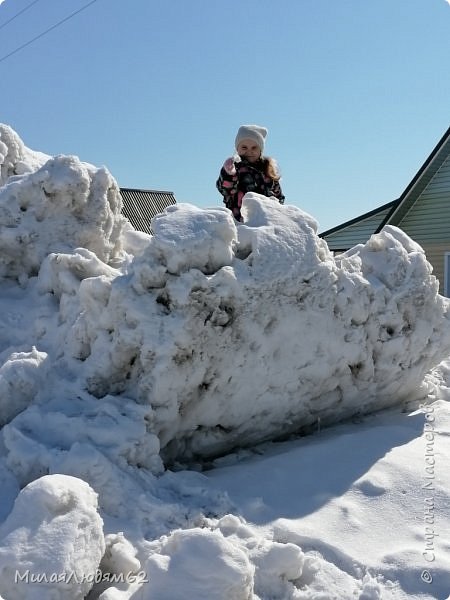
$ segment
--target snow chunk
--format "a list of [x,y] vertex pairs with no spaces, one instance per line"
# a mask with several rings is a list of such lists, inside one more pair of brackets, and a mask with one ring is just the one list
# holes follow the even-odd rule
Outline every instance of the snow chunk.
[[105,537],[106,547],[106,551],[101,564],[101,571],[104,573],[112,573],[126,575],[133,573],[137,573],[141,567],[141,563],[136,557],[137,551],[125,537],[123,533],[121,532],[115,534],[110,534]]
[[[84,598],[92,586],[92,577],[95,573],[105,549],[102,520],[97,512],[97,495],[84,481],[63,475],[49,475],[34,481],[21,491],[8,518],[0,528],[0,592],[11,600],[26,600],[39,597],[73,600]],[[37,582],[32,576],[40,577],[41,581]]]
[[148,575],[149,581],[145,588],[145,599],[150,600],[183,600],[187,598],[208,598],[208,600],[248,600],[252,599],[254,569],[245,553],[233,544],[226,540],[220,532],[196,528],[191,529],[175,531],[163,541],[160,552],[149,557],[144,569]]
[[11,177],[29,172],[35,171],[43,165],[50,157],[42,153],[33,151],[26,147],[15,131],[10,127],[4,124],[0,123],[0,187]]
[[161,215],[155,216],[152,220],[152,226],[155,236],[151,250],[152,254],[158,253],[161,261],[166,267],[169,273],[177,274],[192,268],[197,268],[206,273],[213,273],[225,265],[230,265],[234,257],[234,249],[237,239],[237,235],[235,223],[230,211],[222,208],[203,210],[188,204],[179,204],[168,207]]
[[293,580],[297,579],[301,576],[304,558],[303,554],[299,547],[294,544],[288,543],[285,544],[274,542],[268,547],[263,549],[254,559],[255,562],[263,577],[272,580],[276,577],[283,578],[287,580]]
[[44,379],[44,374],[41,367],[48,355],[43,352],[39,352],[34,347],[31,352],[27,352],[13,353],[0,368],[0,425],[7,423],[14,417],[32,403]]
[[238,227],[240,254],[246,256],[251,253],[249,259],[252,269],[252,277],[260,279],[271,279],[289,271],[297,272],[300,268],[302,274],[306,274],[316,268],[322,261],[331,259],[331,255],[325,242],[316,235],[318,225],[315,219],[307,213],[294,206],[284,206],[257,193],[248,193],[243,197],[242,212],[245,224]]
[[120,234],[125,220],[121,213],[122,203],[118,186],[110,174],[103,168],[97,169],[73,156],[60,156],[50,159],[37,171],[13,178],[0,190],[0,276],[23,279],[38,272],[44,258],[52,252],[68,251],[78,247],[83,247],[95,253],[98,258],[105,262],[115,259],[121,252]]
[[258,530],[250,524],[232,515],[225,515],[216,523],[210,525],[223,533],[229,542],[240,548],[248,557],[255,569],[254,574],[254,591],[257,597],[286,598],[292,597],[289,592],[293,590],[293,582],[301,578],[305,561],[305,556],[300,547],[293,543],[282,543],[264,538]]

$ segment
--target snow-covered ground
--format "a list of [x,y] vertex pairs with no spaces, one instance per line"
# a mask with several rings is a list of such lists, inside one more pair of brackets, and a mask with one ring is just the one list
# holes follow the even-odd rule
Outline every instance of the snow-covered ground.
[[316,220],[300,210],[250,193],[244,201],[245,224],[236,224],[226,209],[176,205],[153,220],[154,238],[133,230],[122,215],[119,188],[111,175],[72,156],[50,157],[27,148],[14,130],[0,124],[0,524],[0,595],[6,600],[45,598],[184,600],[447,598],[450,591],[450,497],[449,464],[450,312],[421,248],[393,226],[336,259],[317,235]]

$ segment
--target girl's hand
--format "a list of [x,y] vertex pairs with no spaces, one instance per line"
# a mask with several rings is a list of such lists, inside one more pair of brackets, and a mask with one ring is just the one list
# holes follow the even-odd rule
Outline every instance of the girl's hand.
[[236,170],[234,161],[233,157],[231,157],[226,159],[223,165],[223,169],[230,175],[234,175],[236,174]]

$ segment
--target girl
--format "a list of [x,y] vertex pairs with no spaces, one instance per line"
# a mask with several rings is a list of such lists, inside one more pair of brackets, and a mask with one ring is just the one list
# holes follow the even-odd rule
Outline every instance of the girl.
[[248,192],[255,192],[269,197],[275,196],[282,205],[285,198],[280,187],[280,178],[276,162],[273,158],[263,156],[265,139],[267,134],[267,128],[255,125],[244,125],[239,128],[235,141],[235,145],[238,156],[234,156],[225,160],[216,183],[216,187],[222,195],[224,204],[233,212],[234,218],[238,221],[242,221],[241,210],[242,198]]

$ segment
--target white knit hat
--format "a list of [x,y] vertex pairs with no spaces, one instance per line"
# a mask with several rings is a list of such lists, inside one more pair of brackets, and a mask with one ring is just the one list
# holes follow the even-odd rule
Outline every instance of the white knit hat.
[[264,127],[256,125],[242,125],[239,129],[235,140],[235,144],[236,150],[240,142],[245,139],[249,139],[256,142],[260,148],[262,153],[264,150],[265,139],[269,130]]

